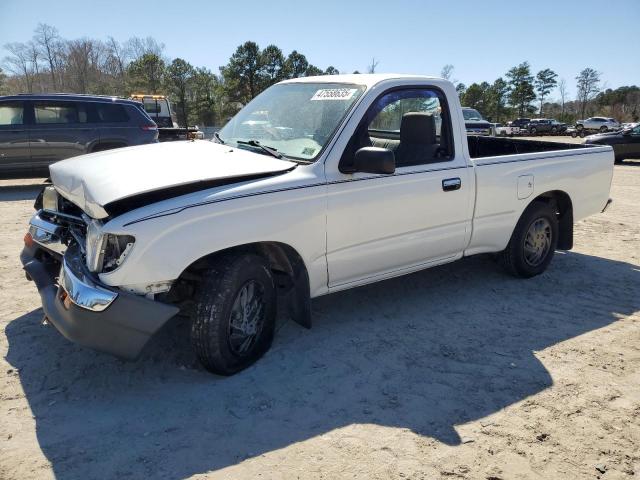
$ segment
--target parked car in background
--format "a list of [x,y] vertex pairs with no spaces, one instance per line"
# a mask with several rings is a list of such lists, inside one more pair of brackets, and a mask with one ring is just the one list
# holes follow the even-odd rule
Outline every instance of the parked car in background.
[[580,136],[581,138],[585,136],[585,132],[584,129],[579,130],[574,126],[570,126],[565,130],[564,134],[570,136],[574,138]]
[[467,134],[478,135],[491,135],[492,131],[491,124],[486,120],[482,116],[477,110],[466,107],[462,107],[463,116],[465,121],[465,126]]
[[620,125],[615,119],[606,117],[591,117],[584,120],[578,120],[576,123],[576,127],[579,131],[581,129],[590,130],[596,130],[600,132],[604,132],[616,130],[620,128]]
[[157,142],[158,128],[138,102],[110,97],[62,94],[29,94],[0,97],[0,178],[49,176],[48,167],[54,162],[79,155],[121,147],[139,145]]
[[516,126],[506,125],[499,123],[494,124],[494,136],[512,136],[520,134],[520,128]]
[[[191,317],[191,339],[197,356],[208,370],[229,376],[251,365],[270,348],[279,309],[301,325],[311,327],[311,298],[458,260],[464,256],[494,252],[509,273],[525,279],[544,273],[556,251],[572,249],[575,222],[607,207],[614,162],[612,147],[469,135],[464,133],[458,93],[451,82],[430,77],[361,74],[295,78],[271,86],[251,101],[210,141],[177,142],[144,146],[62,161],[51,167],[51,184],[42,191],[24,241],[21,263],[39,291],[46,319],[72,341],[127,358],[135,358],[154,333],[179,311]],[[256,137],[246,137],[246,122],[265,117],[266,111],[270,127],[253,131]],[[446,304],[456,303],[458,292],[453,288]],[[524,296],[535,284],[520,287]]]
[[552,119],[546,119],[542,118],[540,119],[532,119],[527,126],[528,133],[535,136],[536,135],[544,134],[549,135],[556,135],[562,133],[567,129],[567,125],[556,120]]
[[517,118],[511,122],[509,122],[509,125],[514,127],[518,127],[522,130],[526,130],[527,125],[528,125],[531,120],[530,118]]
[[204,133],[196,126],[191,127],[185,126],[179,126],[175,114],[171,109],[171,104],[169,100],[165,95],[131,94],[130,99],[141,102],[145,111],[153,120],[158,126],[159,135],[158,138],[160,142],[193,139],[204,139]]
[[626,159],[640,159],[640,125],[637,123],[635,127],[621,130],[614,132],[610,132],[592,135],[587,137],[583,143],[593,145],[609,145],[613,147],[616,162],[619,163]]

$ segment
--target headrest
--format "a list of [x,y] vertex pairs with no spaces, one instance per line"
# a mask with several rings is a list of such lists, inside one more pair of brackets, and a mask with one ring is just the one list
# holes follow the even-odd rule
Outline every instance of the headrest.
[[419,112],[410,112],[403,115],[401,122],[400,133],[400,140],[401,144],[433,145],[436,141],[436,130],[435,121],[433,115]]

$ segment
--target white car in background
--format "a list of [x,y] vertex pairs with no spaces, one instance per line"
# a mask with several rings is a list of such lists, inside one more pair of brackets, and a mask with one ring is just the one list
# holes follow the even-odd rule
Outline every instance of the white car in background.
[[588,130],[596,130],[600,132],[604,132],[616,130],[620,128],[620,124],[615,119],[607,117],[591,117],[584,120],[578,120],[576,123],[576,129],[579,130],[583,129]]
[[493,128],[493,134],[496,136],[512,136],[520,134],[520,128],[512,126],[499,123],[492,124]]

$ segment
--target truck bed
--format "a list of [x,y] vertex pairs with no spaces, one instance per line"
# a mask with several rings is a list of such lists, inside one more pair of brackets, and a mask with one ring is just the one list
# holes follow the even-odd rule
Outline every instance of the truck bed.
[[471,240],[465,255],[501,251],[508,243],[511,233],[525,206],[540,195],[551,192],[560,196],[566,204],[572,207],[572,222],[576,221],[599,212],[605,207],[609,196],[609,189],[613,172],[613,155],[610,147],[600,147],[533,140],[469,136],[468,140],[469,148],[476,174],[476,199]]
[[468,135],[467,139],[471,158],[479,158],[499,156],[565,150],[582,149],[590,147],[585,145],[544,141],[540,140],[533,140],[510,138]]

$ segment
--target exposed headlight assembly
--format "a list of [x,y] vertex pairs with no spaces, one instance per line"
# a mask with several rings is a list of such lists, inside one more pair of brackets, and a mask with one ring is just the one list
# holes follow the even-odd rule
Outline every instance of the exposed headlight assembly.
[[91,272],[104,273],[112,271],[119,267],[129,253],[135,242],[135,237],[128,235],[117,235],[102,232],[102,224],[97,220],[84,217],[87,225],[85,248],[86,262],[87,267]]
[[103,267],[102,272],[104,273],[112,271],[119,267],[126,258],[133,247],[135,240],[134,236],[126,235],[120,235],[106,234],[104,244]]
[[53,212],[58,211],[58,193],[53,186],[48,186],[43,189],[42,196],[42,209]]
[[86,233],[85,246],[86,264],[88,269],[92,272],[101,272],[104,253],[104,247],[105,237],[102,231],[102,224],[98,220],[92,219],[85,215],[83,217],[87,225]]

